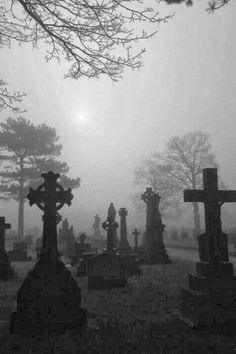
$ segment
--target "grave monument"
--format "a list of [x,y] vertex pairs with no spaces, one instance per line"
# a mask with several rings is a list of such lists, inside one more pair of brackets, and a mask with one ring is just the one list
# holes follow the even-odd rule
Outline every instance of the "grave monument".
[[236,324],[236,279],[233,273],[233,264],[229,262],[228,255],[227,235],[222,232],[221,217],[221,207],[224,202],[236,202],[236,191],[218,190],[217,168],[207,168],[203,170],[203,190],[184,190],[184,202],[200,202],[204,203],[205,215],[205,233],[198,236],[199,252],[199,261],[196,265],[197,275],[189,275],[189,289],[181,289],[181,310],[184,320],[192,326],[198,328],[214,328],[221,331],[224,325]]
[[90,258],[88,261],[88,289],[108,289],[116,287],[122,287],[126,285],[127,281],[125,275],[125,268],[121,262],[121,260],[114,247],[114,231],[118,228],[118,224],[114,220],[112,216],[108,216],[106,221],[102,223],[102,227],[107,231],[107,244],[106,251],[103,253]]
[[126,217],[128,214],[127,209],[125,208],[120,208],[119,212],[120,220],[120,236],[119,249],[118,247],[119,253],[124,253],[131,252],[131,248],[128,241],[127,236],[127,232]]
[[81,294],[80,289],[73,278],[70,272],[59,258],[57,243],[57,229],[58,215],[57,211],[66,204],[70,207],[73,196],[70,189],[64,190],[56,181],[61,175],[50,172],[42,174],[44,183],[35,190],[31,188],[27,197],[31,206],[35,204],[44,211],[43,220],[43,239],[40,257],[33,269],[28,274],[17,293],[17,310],[11,315],[10,328],[10,334],[25,336],[40,335],[51,333],[60,334],[72,329],[82,332],[86,326],[86,311],[81,308]]
[[[113,203],[110,203],[108,210],[108,217],[112,218],[114,221],[115,223],[116,219],[116,209],[114,207]],[[114,250],[117,250],[118,248],[118,242],[117,233],[117,229],[116,227],[113,231],[113,244]]]
[[7,223],[5,223],[5,217],[0,217],[0,280],[2,281],[6,281],[12,278],[14,278],[14,271],[12,267],[11,266],[10,261],[8,257],[7,253],[5,249],[5,230],[11,228],[11,224]]
[[170,263],[170,261],[167,253],[165,247],[163,240],[163,233],[165,226],[162,222],[160,213],[159,208],[160,197],[158,193],[154,193],[151,188],[147,188],[145,192],[141,195],[142,200],[146,203],[146,244],[143,253],[142,257],[143,259],[142,263],[153,264],[163,264]]
[[67,218],[65,218],[62,222],[62,226],[63,227],[59,228],[58,239],[58,244],[60,252],[66,257],[69,258],[71,258],[74,252],[75,236],[74,238],[73,226],[70,226],[69,228],[69,223]]

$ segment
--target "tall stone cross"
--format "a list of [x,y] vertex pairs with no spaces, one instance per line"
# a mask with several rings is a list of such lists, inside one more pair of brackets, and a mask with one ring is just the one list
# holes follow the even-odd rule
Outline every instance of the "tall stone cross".
[[236,202],[236,191],[224,190],[218,190],[218,185],[217,168],[207,168],[203,170],[203,190],[184,190],[184,202],[200,202],[204,203],[205,215],[205,224],[206,236],[208,240],[209,244],[209,262],[211,265],[215,265],[219,264],[220,254],[220,239],[222,231],[221,222],[221,211],[220,209],[223,203],[228,202]]
[[0,251],[5,251],[5,231],[6,229],[10,229],[11,228],[11,224],[7,223],[5,223],[5,217],[0,217]]
[[135,239],[135,252],[139,251],[138,250],[138,236],[142,233],[139,232],[137,228],[136,227],[132,233],[134,235]]
[[128,214],[128,212],[126,208],[120,208],[119,212],[120,220],[120,248],[126,248],[128,247],[127,232],[126,217]]
[[112,217],[108,216],[106,221],[102,223],[102,228],[106,230],[107,232],[107,251],[110,252],[114,252],[114,233],[118,227],[118,223],[116,223]]
[[64,190],[61,185],[57,184],[57,179],[61,176],[58,174],[56,174],[50,171],[41,175],[44,179],[44,183],[42,184],[34,191],[31,187],[28,196],[30,206],[36,204],[40,209],[44,211],[43,222],[43,237],[42,250],[40,258],[47,259],[58,259],[57,236],[57,230],[56,226],[58,221],[58,215],[57,211],[62,208],[64,204],[71,205],[71,200],[73,199],[73,195],[70,187],[68,190]]
[[147,230],[150,227],[152,218],[152,201],[155,194],[152,190],[152,188],[148,187],[145,192],[141,195],[141,199],[146,203],[146,224]]

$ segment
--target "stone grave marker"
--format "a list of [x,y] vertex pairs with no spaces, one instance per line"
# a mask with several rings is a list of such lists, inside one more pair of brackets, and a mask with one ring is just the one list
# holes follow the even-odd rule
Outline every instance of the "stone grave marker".
[[10,279],[15,277],[13,268],[11,266],[9,258],[5,249],[5,230],[11,228],[11,224],[7,223],[5,223],[5,217],[0,217],[0,280],[2,281],[6,281]]
[[93,224],[94,234],[94,238],[96,239],[100,239],[101,237],[101,232],[100,227],[101,219],[97,213],[96,216],[94,218],[95,220]]
[[107,232],[107,247],[106,252],[102,253],[90,258],[88,261],[88,289],[109,289],[115,287],[122,287],[126,285],[127,281],[125,275],[125,268],[121,262],[119,255],[116,252],[114,248],[114,231],[117,229],[118,225],[111,216],[108,216],[106,221],[101,225]]
[[[116,210],[113,204],[114,203],[110,203],[108,210],[108,217],[112,218],[114,221],[115,223],[116,219]],[[118,243],[117,230],[116,227],[113,231],[113,245],[114,249],[118,250]]]
[[126,217],[128,214],[128,212],[126,208],[120,208],[119,212],[120,220],[120,238],[119,247],[118,249],[119,253],[127,253],[131,252],[131,248],[128,241],[127,236],[127,232]]
[[229,262],[228,257],[227,235],[222,232],[221,217],[221,207],[224,202],[236,202],[236,191],[218,190],[217,168],[207,168],[203,170],[203,190],[184,190],[184,202],[200,202],[204,203],[205,215],[205,233],[198,236],[200,262],[196,263],[197,275],[189,275],[189,289],[182,289],[181,294],[181,309],[184,320],[196,328],[212,328],[222,331],[224,324],[236,324],[236,279],[233,273],[233,264]]
[[43,220],[43,237],[42,248],[39,261],[35,265],[32,271],[29,272],[22,285],[17,293],[17,310],[12,314],[10,324],[10,333],[28,337],[42,335],[50,333],[60,334],[70,330],[75,329],[81,332],[86,328],[86,311],[81,308],[81,292],[70,272],[59,258],[57,243],[57,231],[58,215],[57,211],[65,204],[70,205],[73,198],[70,188],[66,191],[56,181],[61,175],[50,172],[42,174],[44,183],[35,190],[31,188],[27,197],[31,205],[36,204],[40,209],[44,211]]
[[12,261],[21,262],[25,262],[33,259],[30,257],[28,257],[27,252],[28,245],[27,244],[25,241],[21,241],[19,242],[15,242],[13,245],[13,250],[8,251],[8,256],[11,262]]
[[73,226],[69,226],[69,223],[67,218],[65,218],[62,222],[62,226],[63,227],[59,228],[58,239],[58,244],[61,254],[68,258],[70,258],[72,257],[74,253],[75,239],[73,230]]
[[138,250],[138,237],[141,233],[139,232],[137,228],[136,227],[132,233],[133,236],[134,234],[134,250],[137,254]]
[[145,249],[143,253],[143,263],[152,264],[163,264],[170,263],[170,261],[167,253],[165,247],[163,240],[163,233],[165,226],[162,222],[160,213],[159,208],[160,197],[158,193],[154,193],[151,188],[147,188],[145,192],[141,195],[142,200],[146,203],[146,244]]
[[81,233],[81,234],[79,237],[79,242],[76,242],[74,252],[71,258],[71,261],[72,265],[77,265],[83,257],[83,254],[86,253],[90,252],[94,252],[96,253],[94,249],[92,249],[91,243],[87,241],[86,243],[86,241],[87,237],[85,233]]

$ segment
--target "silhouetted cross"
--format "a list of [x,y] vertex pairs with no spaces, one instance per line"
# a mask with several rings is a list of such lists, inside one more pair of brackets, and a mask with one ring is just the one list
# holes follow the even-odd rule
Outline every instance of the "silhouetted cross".
[[208,236],[209,242],[209,262],[212,264],[218,264],[220,257],[220,238],[222,230],[221,225],[221,214],[220,209],[222,204],[226,202],[236,202],[236,191],[218,190],[218,185],[217,168],[207,168],[203,170],[203,190],[184,190],[184,202],[200,202],[204,203],[205,215],[205,222],[206,236]]
[[114,250],[113,237],[113,233],[118,227],[118,223],[116,223],[112,217],[108,216],[106,221],[102,223],[102,228],[106,230],[107,232],[107,251],[109,252],[113,252]]
[[43,222],[44,220],[43,237],[42,253],[41,255],[45,258],[49,258],[51,259],[58,258],[57,239],[57,232],[56,225],[58,221],[58,215],[57,211],[62,208],[63,204],[71,205],[71,200],[73,199],[73,195],[71,192],[71,188],[65,191],[62,186],[57,183],[57,179],[61,176],[58,174],[56,174],[51,171],[40,175],[44,178],[45,182],[37,188],[37,190],[30,189],[30,191],[27,197],[31,206],[35,204],[42,210],[44,211]]
[[10,229],[11,228],[11,224],[7,223],[5,223],[5,217],[0,217],[0,251],[4,251],[5,249],[5,231],[6,229]]

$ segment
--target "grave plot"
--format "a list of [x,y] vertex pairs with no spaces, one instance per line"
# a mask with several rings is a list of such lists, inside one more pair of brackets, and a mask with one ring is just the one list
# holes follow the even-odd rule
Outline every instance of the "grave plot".
[[236,322],[236,279],[233,273],[233,264],[229,262],[227,239],[227,235],[222,232],[221,217],[221,207],[224,202],[236,202],[236,191],[218,190],[217,168],[209,168],[203,170],[203,190],[184,190],[184,202],[203,202],[205,210],[205,226],[206,232],[198,236],[199,252],[200,261],[196,263],[197,275],[189,274],[189,289],[182,289],[181,296],[181,310],[183,315],[183,319],[193,326],[199,328],[209,328],[221,332],[224,326],[229,329],[235,328]]
[[163,233],[165,226],[162,222],[160,213],[159,208],[160,197],[158,193],[154,193],[151,188],[147,188],[145,192],[141,195],[142,200],[146,203],[146,223],[145,240],[143,249],[140,249],[139,254],[140,261],[144,264],[166,264],[170,262],[163,240]]
[[37,190],[30,189],[28,196],[31,205],[36,204],[40,209],[44,211],[43,222],[43,239],[42,248],[39,261],[37,261],[34,267],[28,274],[17,293],[17,307],[16,311],[12,313],[10,320],[10,334],[17,335],[24,337],[39,336],[45,333],[62,333],[74,328],[81,332],[86,325],[86,313],[81,307],[81,295],[80,290],[69,271],[60,260],[57,245],[57,231],[56,227],[58,219],[58,215],[57,211],[65,204],[70,205],[73,198],[70,188],[66,191],[56,182],[59,176],[50,171],[46,174],[41,174],[45,181]]

